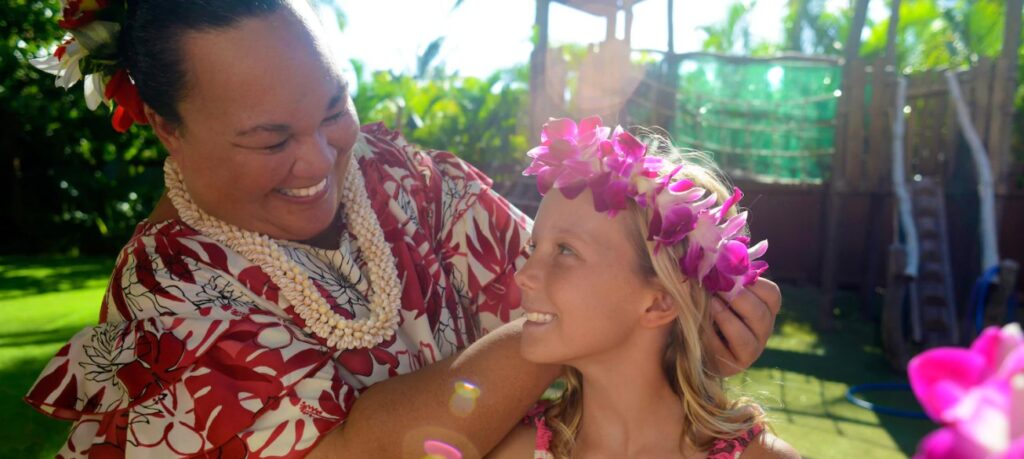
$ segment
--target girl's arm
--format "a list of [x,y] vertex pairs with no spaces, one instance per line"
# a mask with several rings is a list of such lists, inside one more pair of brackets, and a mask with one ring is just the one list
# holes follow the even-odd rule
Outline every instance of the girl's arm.
[[[308,457],[315,458],[355,458],[378,457],[420,459],[426,454],[422,445],[429,440],[443,442],[458,449],[464,458],[479,458],[498,444],[523,416],[551,382],[559,375],[560,367],[529,363],[520,357],[519,344],[522,320],[518,320],[493,331],[459,354],[413,372],[375,384],[361,395],[344,424],[327,435]],[[471,382],[481,390],[475,408],[463,418],[449,409],[449,401],[459,380]]]

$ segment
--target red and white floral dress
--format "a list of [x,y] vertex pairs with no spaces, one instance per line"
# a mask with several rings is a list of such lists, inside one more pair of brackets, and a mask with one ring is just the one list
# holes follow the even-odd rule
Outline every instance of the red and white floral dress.
[[[374,348],[337,352],[303,329],[303,321],[288,308],[287,301],[262,269],[177,220],[155,223],[143,222],[121,252],[102,306],[99,324],[80,331],[51,360],[25,398],[31,405],[50,416],[75,421],[68,439],[59,454],[63,457],[298,457],[308,453],[322,435],[342,423],[362,390],[376,382],[412,371],[461,350],[483,334],[520,315],[519,296],[513,277],[531,221],[491,190],[489,178],[448,152],[423,151],[408,145],[400,135],[378,124],[361,129],[371,152],[355,154],[374,209],[393,251],[403,289],[400,327],[394,337]],[[297,243],[281,242],[289,256],[303,267],[335,312],[349,318],[367,316],[368,272],[353,238],[341,225],[341,249],[325,250]]]

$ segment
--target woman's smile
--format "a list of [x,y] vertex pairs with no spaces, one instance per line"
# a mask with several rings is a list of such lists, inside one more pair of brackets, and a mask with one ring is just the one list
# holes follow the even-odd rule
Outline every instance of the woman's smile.
[[326,177],[313,186],[298,188],[276,188],[273,190],[277,193],[293,200],[298,200],[304,202],[309,202],[318,200],[325,196],[328,188],[329,177]]

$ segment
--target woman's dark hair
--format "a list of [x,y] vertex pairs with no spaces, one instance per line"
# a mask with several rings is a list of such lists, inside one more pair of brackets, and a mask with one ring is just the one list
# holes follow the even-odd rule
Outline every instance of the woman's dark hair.
[[177,105],[183,95],[186,80],[181,47],[181,38],[186,32],[205,31],[228,27],[246,19],[268,15],[288,6],[288,0],[127,0],[126,19],[119,37],[118,50],[120,59],[137,87],[141,99],[157,113],[172,123],[180,124],[181,120]]

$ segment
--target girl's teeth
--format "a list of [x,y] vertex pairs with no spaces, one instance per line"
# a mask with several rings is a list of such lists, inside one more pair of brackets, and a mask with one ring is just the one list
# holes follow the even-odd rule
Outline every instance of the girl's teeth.
[[544,323],[548,323],[555,319],[555,315],[547,313],[533,312],[528,312],[526,315],[527,320],[531,322]]
[[327,179],[325,177],[319,184],[305,188],[278,188],[277,191],[282,194],[293,197],[305,197],[312,196],[323,190],[327,183]]

